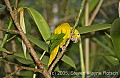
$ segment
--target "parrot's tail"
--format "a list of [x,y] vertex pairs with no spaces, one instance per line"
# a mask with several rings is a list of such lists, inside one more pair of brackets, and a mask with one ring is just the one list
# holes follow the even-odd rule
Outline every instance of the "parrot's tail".
[[57,48],[56,46],[52,52],[51,52],[49,61],[48,66],[49,68],[49,66],[55,58],[58,52],[59,46],[58,44]]

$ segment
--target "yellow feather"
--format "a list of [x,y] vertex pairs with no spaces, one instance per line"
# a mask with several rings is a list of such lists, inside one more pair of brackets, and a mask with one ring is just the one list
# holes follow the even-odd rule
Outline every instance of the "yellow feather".
[[[63,33],[66,35],[63,37],[63,41],[56,47],[55,47],[53,51],[51,52],[49,61],[48,66],[50,65],[55,58],[58,52],[59,47],[62,48],[63,44],[64,46],[68,38],[69,40],[70,36],[70,35],[72,28],[68,23],[64,23],[60,25],[54,30],[53,34],[54,33],[55,34],[59,34]],[[80,34],[79,34],[78,30],[75,29],[74,33],[71,40],[77,42],[74,40],[78,40],[80,38]]]

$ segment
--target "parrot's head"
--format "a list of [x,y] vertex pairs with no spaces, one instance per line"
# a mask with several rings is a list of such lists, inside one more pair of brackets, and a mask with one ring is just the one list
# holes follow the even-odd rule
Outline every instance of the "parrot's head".
[[80,34],[77,29],[75,29],[73,34],[71,40],[75,42],[73,43],[77,43],[80,38]]

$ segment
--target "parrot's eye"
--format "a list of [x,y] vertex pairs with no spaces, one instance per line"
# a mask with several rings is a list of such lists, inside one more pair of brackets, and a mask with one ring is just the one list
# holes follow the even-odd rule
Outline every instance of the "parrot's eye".
[[78,32],[77,35],[80,35]]

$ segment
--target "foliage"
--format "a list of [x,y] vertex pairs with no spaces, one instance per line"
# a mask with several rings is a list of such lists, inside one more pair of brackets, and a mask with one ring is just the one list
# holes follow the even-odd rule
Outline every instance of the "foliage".
[[[83,11],[83,13],[80,20],[78,28],[77,28],[81,35],[82,42],[83,48],[83,52],[86,50],[84,49],[85,43],[84,43],[86,38],[90,39],[90,56],[89,58],[90,68],[91,73],[87,75],[90,78],[96,77],[97,78],[108,78],[106,77],[114,78],[119,77],[120,73],[120,45],[119,41],[120,35],[120,19],[116,17],[118,17],[117,11],[116,10],[118,5],[113,3],[118,3],[114,0],[109,1],[105,0],[104,0],[102,7],[98,13],[92,24],[86,27],[84,24],[85,19],[85,15]],[[58,37],[62,38],[65,34],[55,35],[51,33],[54,28],[59,24],[67,21],[68,22],[72,25],[74,24],[76,19],[73,17],[76,17],[76,13],[78,14],[79,7],[81,0],[55,0],[54,2],[47,0],[42,0],[40,1],[36,0],[32,1],[26,0],[21,0],[19,1],[18,2],[18,8],[22,7],[24,10],[25,16],[24,14],[26,29],[26,36],[27,36],[40,59],[45,66],[46,69],[50,69],[47,66],[49,58],[50,52],[53,48],[59,44],[60,39],[58,40],[51,40],[54,38],[58,38]],[[0,77],[7,77],[7,71],[9,74],[14,73],[13,77],[18,78],[34,78],[33,75],[36,74],[36,78],[43,77],[41,73],[37,73],[34,71],[27,70],[23,70],[17,71],[16,67],[15,66],[16,64],[22,66],[33,68],[35,68],[36,65],[27,48],[27,58],[24,57],[23,49],[21,43],[22,45],[22,39],[18,32],[17,35],[15,32],[17,29],[14,24],[13,20],[12,20],[4,2],[0,1],[0,19],[1,17],[0,26],[0,73]],[[82,74],[81,74],[77,72],[81,72],[81,66],[79,50],[79,43],[74,44],[71,41],[65,53],[61,59],[54,68],[52,76],[59,78],[69,77],[72,78],[81,77]],[[90,0],[89,14],[92,16],[92,13],[95,9],[99,2],[99,0]],[[12,7],[15,8],[15,0],[10,0],[11,2]],[[116,72],[116,75],[112,75],[108,74],[106,75],[107,72]],[[2,58],[7,61],[9,62],[7,64],[5,61],[1,60],[1,57]],[[53,44],[51,46],[50,43],[50,39]],[[5,70],[7,65],[9,70]],[[12,33],[7,30],[13,30]],[[58,57],[59,55],[61,50],[60,48],[59,52]],[[5,31],[1,30],[1,29],[5,29]],[[20,20],[20,18],[18,17],[18,20]],[[58,20],[59,21],[54,21],[54,20]],[[84,55],[85,53],[82,56],[86,57]],[[18,15],[19,16],[19,12],[18,11]],[[101,75],[97,74],[101,73]],[[94,42],[94,47],[93,45]]]

